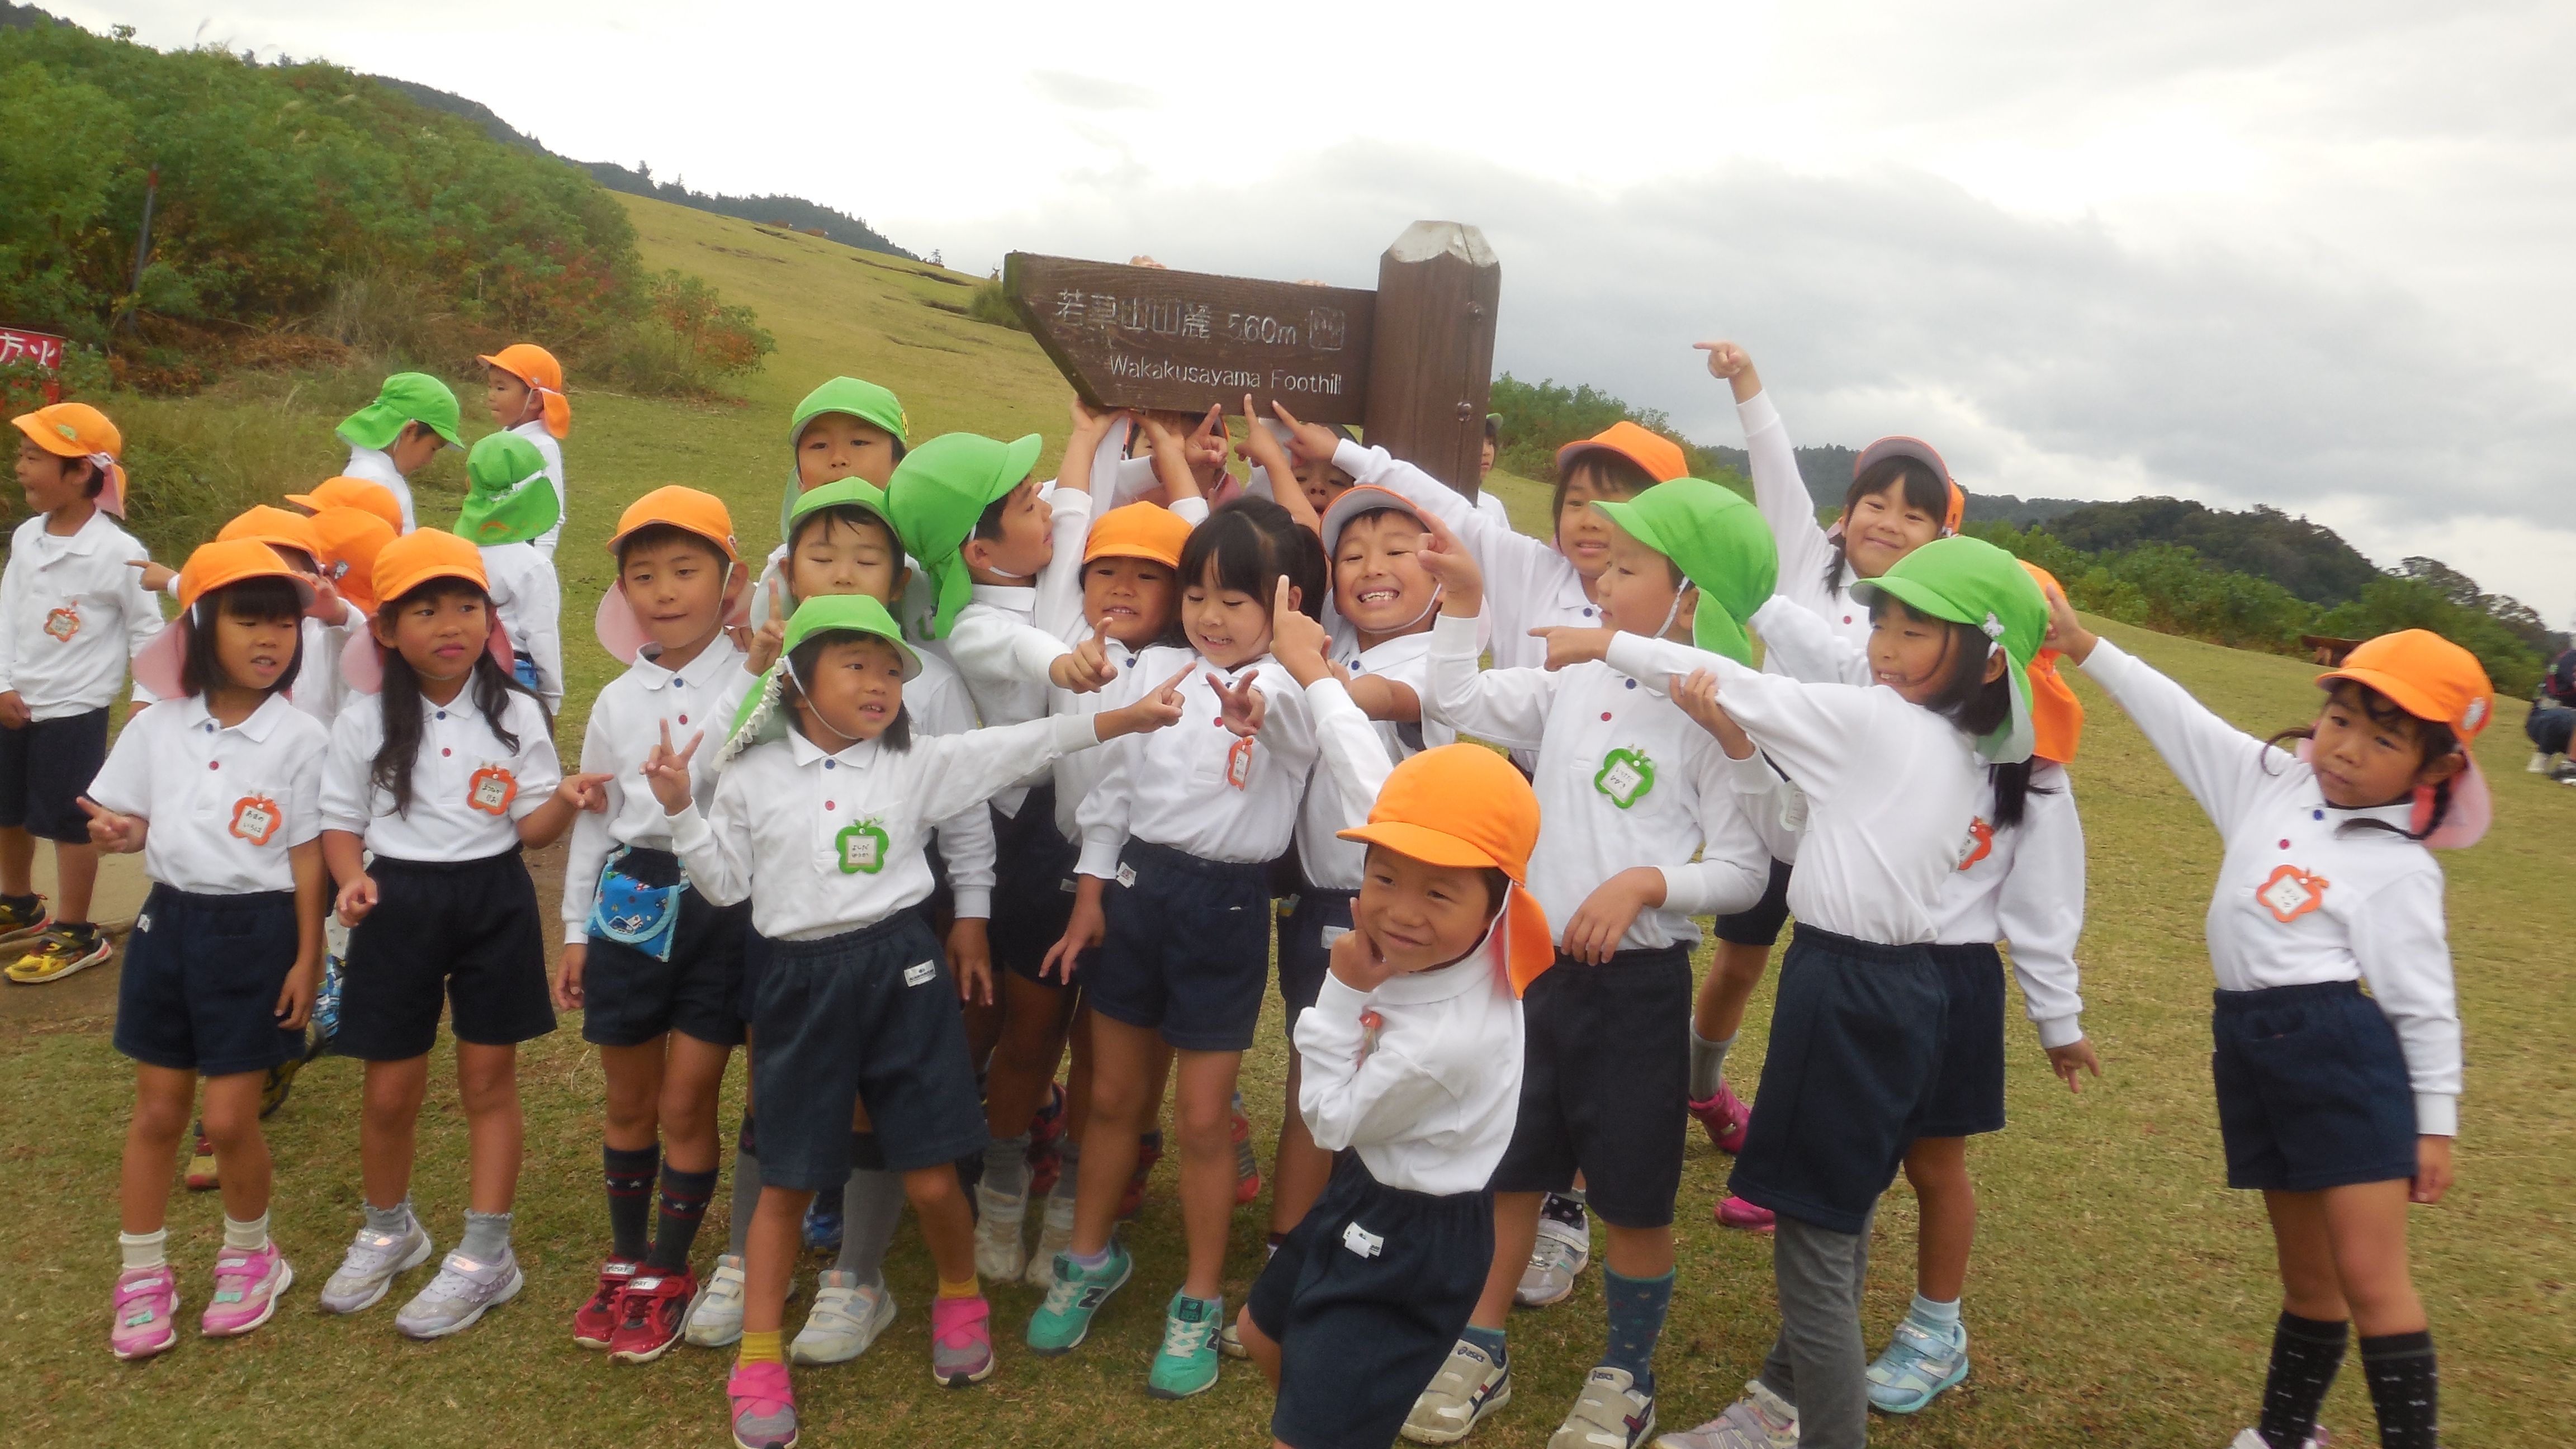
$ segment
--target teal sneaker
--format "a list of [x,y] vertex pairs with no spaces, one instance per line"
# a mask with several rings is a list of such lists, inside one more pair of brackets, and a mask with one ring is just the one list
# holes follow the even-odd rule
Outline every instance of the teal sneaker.
[[1122,1244],[1112,1240],[1109,1261],[1095,1269],[1082,1269],[1072,1262],[1069,1254],[1059,1253],[1054,1260],[1054,1278],[1044,1302],[1030,1320],[1025,1339],[1031,1351],[1045,1357],[1065,1354],[1082,1343],[1093,1315],[1132,1274],[1133,1259]]
[[1945,1391],[1964,1381],[1969,1373],[1968,1340],[1963,1324],[1944,1333],[1940,1327],[1924,1324],[1911,1315],[1901,1319],[1886,1350],[1866,1369],[1867,1393],[1871,1406],[1881,1412],[1902,1415],[1920,1411]]
[[1223,1320],[1223,1299],[1198,1299],[1177,1291],[1167,1308],[1164,1338],[1154,1357],[1149,1375],[1148,1394],[1159,1399],[1174,1400],[1192,1397],[1215,1386],[1221,1361],[1215,1338]]

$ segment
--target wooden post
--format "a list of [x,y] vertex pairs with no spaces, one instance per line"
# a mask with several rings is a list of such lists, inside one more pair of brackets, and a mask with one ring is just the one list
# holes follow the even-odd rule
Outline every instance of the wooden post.
[[1476,227],[1455,222],[1417,221],[1381,256],[1365,420],[1366,440],[1411,463],[1472,499],[1478,494],[1484,415],[1488,401],[1500,283],[1499,265]]

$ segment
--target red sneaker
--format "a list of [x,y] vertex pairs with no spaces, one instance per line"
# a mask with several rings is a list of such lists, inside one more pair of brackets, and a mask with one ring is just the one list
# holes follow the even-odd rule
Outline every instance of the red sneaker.
[[1718,1224],[1725,1227],[1766,1234],[1775,1231],[1775,1213],[1734,1195],[1720,1202],[1714,1214]]
[[603,1263],[595,1293],[574,1313],[573,1340],[580,1346],[592,1349],[609,1349],[622,1316],[619,1302],[640,1264],[631,1261],[611,1260]]
[[1241,1107],[1239,1093],[1231,1119],[1231,1139],[1237,1161],[1237,1180],[1235,1190],[1235,1201],[1238,1206],[1252,1204],[1258,1197],[1264,1184],[1258,1160],[1251,1143],[1251,1124]]
[[697,1289],[695,1275],[685,1268],[671,1272],[639,1268],[620,1299],[620,1317],[609,1346],[612,1358],[622,1363],[651,1363],[678,1342]]
[[1146,1186],[1153,1168],[1162,1155],[1162,1146],[1158,1140],[1149,1138],[1141,1141],[1136,1166],[1121,1201],[1118,1218],[1122,1221],[1134,1218],[1141,1212]]
[[1750,1110],[1722,1080],[1716,1093],[1711,1099],[1690,1101],[1687,1108],[1704,1129],[1713,1145],[1723,1152],[1733,1154],[1740,1151],[1749,1127]]
[[1061,1178],[1062,1144],[1066,1128],[1066,1099],[1062,1087],[1050,1082],[1048,1099],[1033,1116],[1029,1125],[1030,1144],[1026,1156],[1029,1173],[1028,1199],[1043,1199]]

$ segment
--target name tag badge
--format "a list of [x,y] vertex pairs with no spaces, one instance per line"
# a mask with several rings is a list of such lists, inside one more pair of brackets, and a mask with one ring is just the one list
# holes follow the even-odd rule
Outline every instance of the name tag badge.
[[1382,1256],[1385,1239],[1381,1236],[1370,1232],[1355,1221],[1346,1225],[1343,1235],[1343,1243],[1348,1251],[1365,1259]]
[[1251,737],[1242,737],[1235,740],[1228,753],[1225,770],[1225,777],[1228,784],[1239,791],[1247,788],[1253,759],[1254,741]]
[[875,874],[882,870],[889,843],[887,833],[873,821],[861,821],[844,827],[836,837],[839,870],[846,874]]
[[1117,883],[1123,887],[1132,888],[1136,882],[1136,873],[1131,865],[1122,863],[1118,868],[1116,875]]
[[1624,812],[1653,790],[1655,780],[1655,766],[1646,755],[1626,747],[1611,750],[1605,755],[1594,782],[1597,790]]
[[927,960],[905,968],[904,977],[906,987],[917,987],[928,983],[935,979],[937,972],[936,964]]
[[513,773],[498,765],[486,765],[470,777],[467,798],[469,808],[495,816],[505,815],[518,792],[518,784]]
[[61,643],[68,643],[79,631],[82,623],[76,602],[49,611],[43,625],[43,633]]
[[267,845],[282,822],[282,811],[276,801],[264,796],[245,796],[235,802],[229,827],[229,834],[256,847]]

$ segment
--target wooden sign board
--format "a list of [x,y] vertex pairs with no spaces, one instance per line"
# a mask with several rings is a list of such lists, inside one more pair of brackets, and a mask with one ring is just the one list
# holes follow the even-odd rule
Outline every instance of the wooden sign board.
[[1369,440],[1471,497],[1477,490],[1500,272],[1477,229],[1451,222],[1417,222],[1382,256],[1376,291],[1250,279],[1020,253],[1005,258],[1005,294],[1051,360],[1091,406],[1204,413],[1212,403],[1237,414],[1247,393],[1264,415],[1275,400],[1304,421],[1357,425]]

